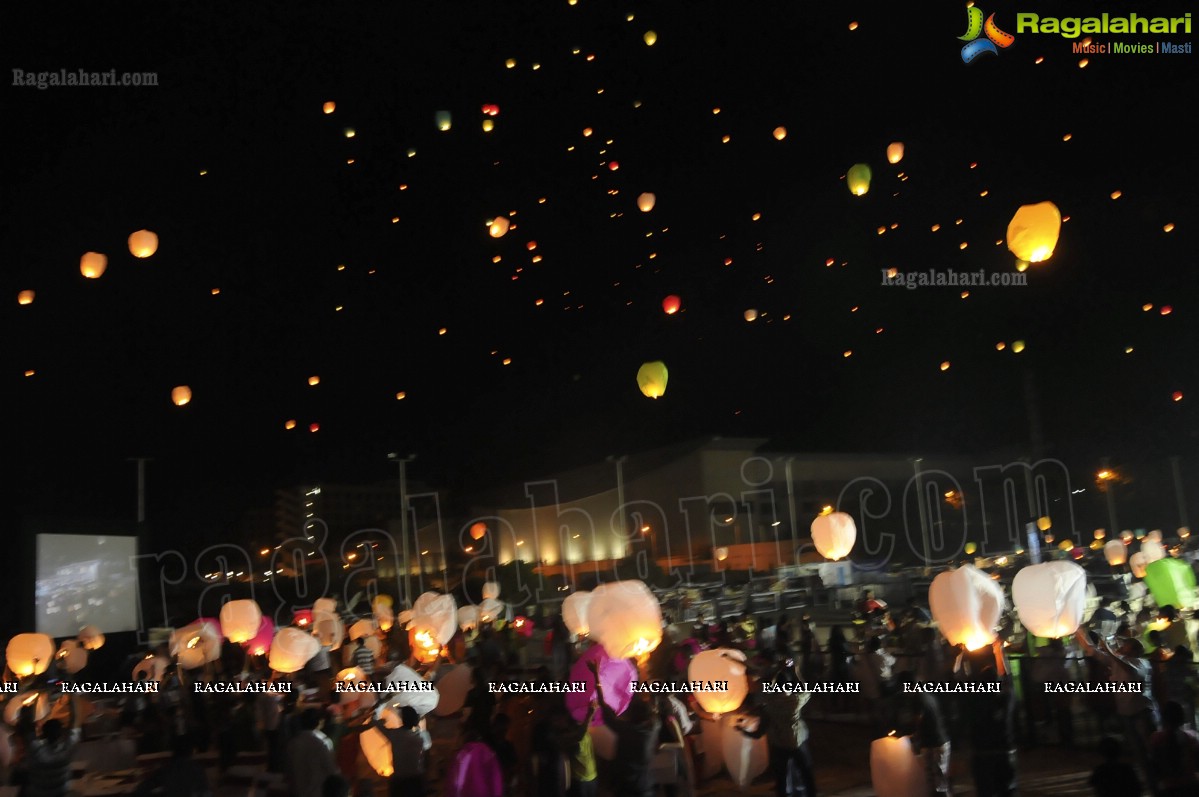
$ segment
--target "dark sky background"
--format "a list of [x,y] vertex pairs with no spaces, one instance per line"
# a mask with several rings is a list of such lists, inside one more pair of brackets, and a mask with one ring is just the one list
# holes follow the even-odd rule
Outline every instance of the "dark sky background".
[[[1059,35],[1018,35],[1013,47],[965,66],[959,54],[967,16],[961,3],[524,2],[29,3],[6,8],[0,39],[9,69],[156,71],[157,88],[4,88],[2,362],[11,500],[19,513],[133,514],[135,455],[149,456],[152,515],[174,529],[227,524],[249,507],[269,505],[271,488],[305,481],[390,479],[389,451],[419,454],[413,478],[466,491],[703,435],[758,435],[799,450],[973,453],[1028,445],[1024,374],[1036,384],[1047,452],[1085,469],[1109,455],[1116,461],[1154,461],[1195,451],[1197,330],[1195,127],[1184,114],[1199,93],[1199,55],[1094,55],[1084,70]],[[1032,268],[1028,288],[906,289],[880,287],[881,268],[1014,271],[1014,258],[1000,242],[1017,206],[1051,199],[1068,218],[1053,259]],[[1036,3],[1039,14],[1182,13],[1186,3]],[[653,402],[637,392],[637,366],[658,358],[671,368],[667,395]],[[142,227],[158,232],[160,250],[146,261],[130,256],[125,238]],[[852,197],[842,176],[857,161],[873,166],[871,192]],[[90,249],[110,257],[100,280],[80,277],[79,256]],[[488,237],[487,219],[516,211],[504,238]],[[1013,33],[1018,5],[984,6]],[[186,383],[195,395],[185,408],[171,404],[171,388]],[[907,145],[903,162],[889,166],[884,151],[892,140]],[[659,304],[668,293],[682,297],[684,312],[668,317]],[[483,103],[500,106],[493,133],[481,129]],[[650,214],[635,207],[641,191],[658,196]],[[1097,36],[1095,41],[1155,41],[1162,36]],[[437,131],[436,111],[452,112],[452,130]],[[33,305],[16,304],[21,289],[37,291]]]

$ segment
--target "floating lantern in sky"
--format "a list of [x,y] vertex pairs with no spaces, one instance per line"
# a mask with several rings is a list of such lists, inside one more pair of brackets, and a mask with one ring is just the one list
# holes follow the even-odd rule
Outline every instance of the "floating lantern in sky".
[[285,430],[291,430],[296,428],[297,423],[295,419],[290,419],[285,422]]
[[307,382],[309,386],[315,386],[319,385],[321,380],[319,375],[313,375],[308,378]]
[[322,109],[324,114],[328,115],[334,113],[336,107],[336,103],[332,101],[328,101],[323,104]]
[[785,139],[787,135],[787,130],[785,126],[777,126],[773,131],[772,135],[777,141],[781,141]]
[[830,512],[822,514],[813,520],[811,526],[811,534],[814,545],[825,558],[835,561],[848,557],[856,541],[857,530],[853,519],[849,514],[841,512]]
[[261,625],[262,613],[257,603],[252,600],[243,599],[226,602],[221,608],[219,617],[222,631],[227,640],[235,644],[247,642],[257,636]]
[[999,622],[1005,603],[1003,588],[987,574],[970,565],[964,565],[957,569],[944,572],[935,577],[929,588],[929,601],[932,614],[945,637],[953,645],[963,645],[969,650],[976,650],[995,641],[995,629]]
[[1037,528],[1042,532],[1047,531],[1052,527],[1052,520],[1047,516],[1041,516],[1036,521]]
[[743,316],[746,322],[752,322],[758,319],[758,313],[756,309],[751,308],[744,311]]
[[503,216],[498,216],[491,221],[489,227],[489,233],[492,238],[501,238],[508,232],[510,225],[508,218]]
[[1168,223],[1163,226],[1163,231],[1167,233],[1172,232],[1175,228],[1174,223]]
[[52,662],[55,652],[53,640],[45,634],[23,633],[10,638],[6,650],[6,661],[10,670],[20,678],[43,674]]
[[314,636],[297,628],[285,627],[277,631],[272,642],[269,654],[268,664],[271,669],[281,673],[294,673],[303,668],[311,658],[319,652],[322,643]]
[[1012,585],[1012,595],[1018,616],[1025,627],[1034,635],[1047,638],[1059,638],[1073,633],[1083,621],[1087,603],[1087,573],[1081,566],[1069,561],[1051,561],[1024,567],[1017,573]]
[[18,305],[29,305],[34,301],[35,293],[33,290],[21,290],[18,295]]
[[610,171],[615,171],[619,169],[619,161],[611,161],[607,164]]
[[343,131],[344,136],[348,139],[349,138],[353,138],[356,136],[356,132],[354,128],[350,127],[346,127]]
[[505,67],[509,69],[515,68],[517,64],[516,59],[512,58],[508,58],[505,62]]
[[1011,348],[1014,353],[1022,353],[1025,349],[1025,342],[1022,340],[1014,341]]
[[319,432],[320,428],[320,423],[311,423],[309,426],[310,433],[314,433]]
[[893,142],[888,145],[886,152],[888,162],[892,164],[896,164],[900,162],[904,155],[904,144],[901,142]]
[[636,658],[648,654],[658,647],[662,638],[662,618],[659,600],[642,581],[627,580],[601,584],[593,591],[587,614],[590,635],[600,643],[609,657],[616,659]]
[[435,112],[435,123],[438,130],[443,132],[451,130],[452,125],[452,116],[450,111],[444,110]]
[[100,277],[105,271],[107,267],[107,257],[102,254],[94,252],[87,252],[81,257],[80,266],[80,272],[85,278],[96,279]]
[[487,532],[487,527],[485,523],[481,522],[476,522],[471,525],[469,532],[471,538],[477,541],[483,539]]
[[483,120],[482,121],[482,128],[484,132],[491,132],[494,128],[494,120],[488,118]]
[[662,302],[663,311],[668,315],[674,315],[681,309],[681,297],[672,294],[665,297]]
[[495,117],[500,113],[500,107],[496,104],[484,104],[481,109],[484,116]]
[[1018,259],[1032,263],[1043,262],[1052,255],[1057,244],[1062,222],[1060,211],[1052,202],[1045,201],[1037,204],[1021,206],[1014,215],[1008,226],[1007,233],[1007,241],[1008,247]]
[[940,371],[948,371],[952,364],[948,361],[943,361],[940,365]]
[[171,392],[171,401],[177,406],[183,406],[189,403],[192,398],[192,392],[189,386],[181,385],[173,388]]
[[644,43],[648,46],[652,46],[657,42],[658,37],[655,31],[651,30],[645,32],[643,36]]
[[156,252],[158,247],[158,236],[153,232],[145,229],[134,232],[128,237],[128,246],[131,254],[140,259],[148,258]]
[[654,208],[656,201],[656,196],[652,193],[646,192],[639,195],[637,199],[637,205],[640,211],[645,212],[649,212]]
[[856,196],[862,196],[868,192],[872,175],[871,169],[867,164],[859,163],[850,167],[846,174],[846,179],[849,190]]
[[637,383],[643,395],[655,399],[664,395],[667,386],[668,372],[666,365],[660,361],[653,361],[642,364],[637,373]]
[[1180,391],[1174,391],[1172,394],[1172,400],[1179,403],[1183,398],[1183,393]]

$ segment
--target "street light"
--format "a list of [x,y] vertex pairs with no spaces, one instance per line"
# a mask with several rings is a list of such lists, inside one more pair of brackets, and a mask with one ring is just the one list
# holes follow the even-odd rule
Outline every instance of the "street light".
[[406,466],[416,458],[415,453],[402,457],[394,452],[388,454],[388,459],[398,464],[398,476],[400,497],[401,525],[401,543],[404,590],[404,600],[406,606],[411,606],[410,573],[408,554],[408,502],[406,476]]

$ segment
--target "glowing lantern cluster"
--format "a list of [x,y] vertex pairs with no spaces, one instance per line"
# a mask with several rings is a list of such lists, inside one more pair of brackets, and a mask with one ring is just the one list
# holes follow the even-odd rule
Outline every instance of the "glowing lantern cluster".
[[180,385],[173,388],[171,392],[171,400],[177,406],[183,406],[191,402],[192,396],[192,392],[189,386],[184,385]]
[[589,605],[592,597],[590,591],[575,591],[564,599],[561,609],[563,622],[572,633],[579,637],[588,636],[589,628],[587,617]]
[[659,360],[642,364],[637,372],[636,383],[644,396],[654,399],[663,396],[666,390],[668,379],[668,371],[666,365]]
[[145,229],[134,232],[128,237],[128,245],[130,253],[135,257],[142,259],[148,258],[157,252],[158,244],[158,236],[153,232]]
[[851,193],[856,196],[861,196],[867,193],[869,190],[872,177],[872,172],[869,166],[863,163],[859,163],[850,167],[846,174],[847,185]]
[[53,640],[45,634],[23,633],[10,638],[6,650],[6,661],[10,670],[19,677],[27,677],[44,673],[53,660],[55,652]]
[[483,104],[481,110],[484,115],[490,117],[498,116],[500,109],[497,104]]
[[886,151],[887,159],[890,164],[896,164],[900,162],[904,155],[904,144],[901,142],[893,142],[888,145]]
[[501,238],[508,232],[510,225],[508,218],[503,216],[498,216],[491,221],[489,227],[489,233],[492,238]]
[[1009,223],[1007,231],[1007,246],[1019,260],[1034,263],[1045,261],[1052,255],[1057,244],[1062,222],[1060,211],[1052,202],[1045,201],[1034,205],[1020,206]]
[[842,559],[849,555],[856,541],[857,530],[853,518],[845,512],[833,512],[827,514],[823,514],[814,519],[811,525],[811,534],[815,547],[825,558],[835,561]]
[[965,565],[957,569],[944,572],[935,577],[929,588],[930,610],[942,633],[952,645],[963,645],[969,650],[976,650],[993,642],[996,638],[995,631],[1003,611],[1005,600],[1002,587],[985,573],[970,565]]
[[643,582],[630,580],[601,584],[592,593],[592,598],[587,611],[587,619],[591,637],[599,642],[610,657],[620,659],[643,656],[657,648],[662,638],[662,620],[660,602]]
[[268,662],[271,669],[281,673],[293,673],[300,670],[320,651],[321,643],[312,635],[295,628],[287,627],[277,630],[271,645]]
[[32,290],[23,290],[18,293],[18,305],[29,305],[33,303],[35,296],[35,292]]
[[107,257],[102,254],[94,252],[87,252],[81,257],[80,266],[80,272],[85,278],[92,279],[98,279],[105,271],[107,267]]
[[235,644],[241,644],[249,641],[257,635],[261,624],[262,614],[258,604],[252,600],[234,600],[226,603],[221,607],[220,618],[221,627],[226,639]]
[[1087,575],[1082,567],[1070,561],[1052,561],[1025,567],[1017,573],[1012,586],[1013,601],[1022,623],[1034,635],[1046,638],[1059,638],[1073,633],[1083,621],[1087,603]]
[[656,203],[656,198],[655,194],[648,192],[643,192],[637,198],[637,205],[640,211],[648,213],[653,209]]
[[727,691],[695,692],[695,698],[706,712],[717,715],[726,714],[738,710],[748,694],[748,680],[746,674],[746,655],[737,649],[720,648],[701,651],[691,659],[687,670],[689,681],[727,681]]

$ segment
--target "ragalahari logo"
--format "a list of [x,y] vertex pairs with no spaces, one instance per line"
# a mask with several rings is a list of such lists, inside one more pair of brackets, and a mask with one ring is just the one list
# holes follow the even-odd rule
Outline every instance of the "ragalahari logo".
[[[998,55],[998,49],[1007,49],[1014,41],[1014,36],[999,29],[994,20],[994,13],[986,18],[984,24],[984,13],[981,8],[972,5],[967,8],[968,24],[966,34],[957,38],[968,43],[962,48],[961,55],[964,63],[968,64],[984,53]],[[984,33],[986,38],[980,38]]]

